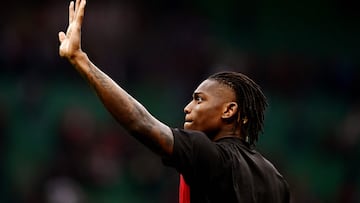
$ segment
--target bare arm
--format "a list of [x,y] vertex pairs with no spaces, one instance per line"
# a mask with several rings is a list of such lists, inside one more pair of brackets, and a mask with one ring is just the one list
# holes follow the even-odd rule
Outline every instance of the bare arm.
[[69,6],[69,25],[66,34],[63,32],[59,32],[59,40],[60,42],[59,53],[61,57],[67,58],[76,69],[94,89],[102,102],[107,109],[121,125],[127,129],[133,136],[152,150],[157,153],[163,156],[166,156],[171,154],[173,150],[173,136],[170,128],[155,118],[137,101],[123,89],[119,86],[107,75],[95,66],[89,59],[85,52],[82,51],[81,46],[81,28],[86,1],[84,0],[76,0],[77,3],[71,2]]

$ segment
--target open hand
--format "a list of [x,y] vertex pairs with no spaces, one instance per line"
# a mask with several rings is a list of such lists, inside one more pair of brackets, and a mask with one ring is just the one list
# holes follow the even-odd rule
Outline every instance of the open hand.
[[74,5],[74,1],[71,1],[69,7],[69,24],[67,29],[66,34],[62,31],[58,33],[59,40],[61,44],[60,43],[59,52],[60,56],[63,57],[70,59],[76,55],[77,53],[82,52],[81,47],[81,28],[84,15],[85,6],[86,4],[86,0],[76,0],[76,5]]

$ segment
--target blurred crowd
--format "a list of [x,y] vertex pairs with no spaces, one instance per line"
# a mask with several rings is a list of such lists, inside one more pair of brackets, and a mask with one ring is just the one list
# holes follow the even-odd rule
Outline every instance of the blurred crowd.
[[[360,55],[358,49],[360,42],[360,16],[353,1],[304,1],[296,3],[273,1],[242,2],[233,0],[217,1],[158,0],[154,1],[133,0],[103,1],[88,0],[82,33],[82,46],[94,63],[110,76],[143,104],[155,116],[172,127],[181,127],[183,120],[183,108],[190,99],[193,89],[208,75],[219,70],[235,70],[247,74],[260,84],[269,100],[269,107],[266,113],[264,134],[259,137],[258,150],[271,160],[286,177],[291,187],[293,203],[311,202],[318,203],[360,203]],[[163,166],[160,159],[130,136],[106,111],[92,90],[65,59],[59,58],[57,33],[67,27],[68,1],[37,0],[29,2],[13,1],[0,8],[2,21],[0,30],[0,203],[102,203],[123,202],[172,203],[177,201],[178,174],[174,170]]]

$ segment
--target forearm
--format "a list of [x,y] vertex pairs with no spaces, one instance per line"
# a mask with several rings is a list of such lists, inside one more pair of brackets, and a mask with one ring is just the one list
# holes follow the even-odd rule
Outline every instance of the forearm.
[[87,81],[91,85],[102,102],[107,109],[119,123],[141,142],[157,153],[163,155],[169,155],[172,153],[173,143],[173,136],[170,128],[156,119],[137,101],[123,89],[119,86],[109,77],[94,65],[89,59],[85,53],[82,52],[69,60],[77,70]]

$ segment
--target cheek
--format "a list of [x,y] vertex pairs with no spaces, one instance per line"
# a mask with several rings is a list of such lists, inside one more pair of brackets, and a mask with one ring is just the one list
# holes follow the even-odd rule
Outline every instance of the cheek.
[[205,109],[207,108],[203,108],[207,106],[197,105],[196,105],[193,110],[194,117],[196,117],[196,119],[194,120],[200,121],[204,119],[204,117],[206,117],[209,112],[209,111]]
[[217,121],[218,121],[220,117],[218,114],[217,109],[208,107],[209,108],[205,108],[208,106],[202,106],[200,105],[194,108],[195,111],[193,112],[196,113],[196,117],[194,125],[195,124],[204,127],[215,125]]
[[190,122],[185,122],[184,125],[184,129],[201,130],[203,130],[204,126],[206,123],[207,112],[206,111],[202,106],[203,105],[194,105],[191,111],[190,117],[192,121]]

